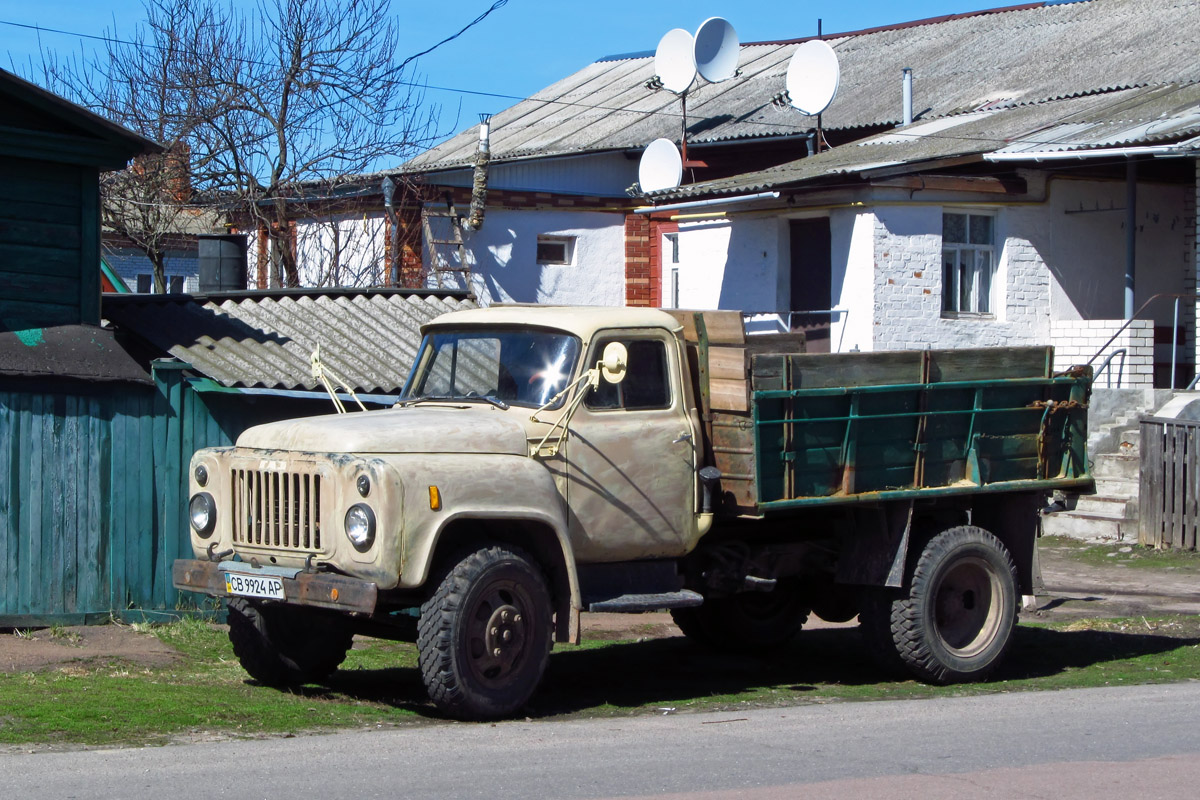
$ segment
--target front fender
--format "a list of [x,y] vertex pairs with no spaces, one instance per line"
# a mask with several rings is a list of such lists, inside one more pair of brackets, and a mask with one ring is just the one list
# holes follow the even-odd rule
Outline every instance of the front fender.
[[[530,458],[506,455],[456,454],[436,454],[397,459],[391,463],[399,470],[405,488],[403,538],[399,588],[419,588],[428,580],[434,555],[446,530],[455,522],[463,519],[498,520],[535,523],[553,532],[563,558],[570,591],[571,609],[581,609],[581,601],[573,551],[569,538],[565,505],[550,471],[540,462]],[[431,509],[430,487],[437,487],[441,509]]]

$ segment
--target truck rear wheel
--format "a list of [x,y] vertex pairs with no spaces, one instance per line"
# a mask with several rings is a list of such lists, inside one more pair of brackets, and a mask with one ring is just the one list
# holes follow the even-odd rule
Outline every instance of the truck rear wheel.
[[286,687],[321,681],[334,672],[342,662],[351,646],[353,635],[336,617],[318,612],[308,612],[287,606],[258,604],[244,598],[231,598],[228,602],[229,635],[234,651],[243,667],[252,677],[266,685],[277,687]]
[[525,704],[537,688],[546,667],[552,640],[551,600],[544,575],[533,559],[517,548],[489,547],[469,554],[450,569],[432,597],[422,605],[417,640],[421,672],[429,696],[443,713],[461,719],[490,719],[511,715]]
[[768,593],[749,592],[708,600],[699,606],[672,610],[671,614],[674,621],[687,638],[706,646],[723,650],[763,650],[784,645],[797,636],[808,616],[808,610],[803,593],[795,586],[783,585]]
[[1001,660],[1010,643],[1017,616],[1016,568],[1005,546],[993,534],[974,526],[959,526],[940,533],[927,544],[913,568],[907,593],[877,589],[864,602],[861,625],[869,647],[886,666],[901,665],[923,681],[942,684],[984,679]]

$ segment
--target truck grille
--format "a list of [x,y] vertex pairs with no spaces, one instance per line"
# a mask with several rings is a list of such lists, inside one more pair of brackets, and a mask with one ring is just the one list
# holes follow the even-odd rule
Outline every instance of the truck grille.
[[232,515],[234,543],[301,551],[318,551],[322,550],[321,527],[321,476],[313,473],[235,469],[231,470],[233,503]]

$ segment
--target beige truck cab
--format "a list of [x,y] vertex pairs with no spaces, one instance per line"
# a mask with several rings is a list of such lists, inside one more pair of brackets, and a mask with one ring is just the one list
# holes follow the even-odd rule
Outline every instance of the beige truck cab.
[[176,586],[229,597],[230,636],[247,671],[267,684],[287,684],[323,678],[341,662],[354,630],[416,639],[429,695],[443,710],[463,717],[509,714],[526,701],[540,678],[555,631],[560,641],[577,635],[578,613],[586,607],[580,569],[598,564],[600,603],[627,596],[621,586],[606,589],[603,565],[649,560],[654,607],[699,603],[699,596],[683,590],[673,562],[693,549],[713,517],[702,512],[697,460],[699,424],[677,321],[666,313],[648,309],[505,307],[451,313],[428,324],[412,373],[396,408],[291,420],[249,428],[232,447],[200,450],[191,462],[190,513],[194,559],[177,563]]

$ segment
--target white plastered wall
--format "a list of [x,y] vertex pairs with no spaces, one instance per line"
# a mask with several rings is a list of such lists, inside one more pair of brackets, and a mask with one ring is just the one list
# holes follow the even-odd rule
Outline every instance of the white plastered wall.
[[[681,223],[679,227],[679,307],[701,309],[734,309],[750,312],[766,312],[787,310],[787,270],[786,223],[776,218],[743,218],[734,220],[724,219]],[[669,251],[664,249],[662,272],[664,304],[670,305],[671,292]]]
[[[464,240],[474,293],[482,305],[497,302],[523,302],[551,304],[622,306],[625,298],[624,219],[620,214],[590,211],[489,209],[479,231],[464,231]],[[573,262],[568,265],[539,265],[535,259],[538,235],[574,238]],[[423,251],[425,267],[430,267],[434,254],[428,246]],[[454,285],[460,274],[447,272],[444,276],[448,285]],[[441,250],[448,257],[458,261],[451,246]],[[434,229],[435,238],[445,238]]]
[[831,317],[830,347],[832,352],[869,351],[874,350],[874,241],[875,217],[873,213],[847,209],[834,209],[830,214],[832,280],[831,281],[832,307],[841,311]]

